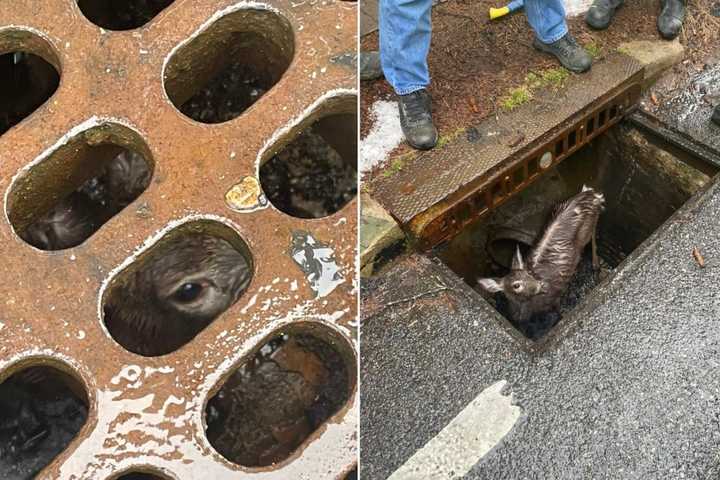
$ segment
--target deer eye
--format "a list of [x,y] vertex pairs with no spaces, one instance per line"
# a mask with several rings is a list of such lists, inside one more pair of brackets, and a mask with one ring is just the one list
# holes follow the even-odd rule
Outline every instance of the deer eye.
[[522,287],[522,286],[520,282],[514,282],[512,285],[513,290],[518,291],[520,291]]
[[203,291],[203,286],[198,283],[184,283],[181,287],[177,289],[173,295],[176,300],[182,303],[187,303],[191,302],[195,300],[200,296]]

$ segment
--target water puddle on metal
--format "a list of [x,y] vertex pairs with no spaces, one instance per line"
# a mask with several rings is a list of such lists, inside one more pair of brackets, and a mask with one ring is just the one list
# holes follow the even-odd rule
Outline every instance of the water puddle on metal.
[[38,55],[19,51],[0,55],[0,136],[4,133],[32,113],[51,97],[58,87],[60,77],[56,68],[50,63]]
[[[682,151],[669,145],[651,133],[640,131],[622,122],[544,174],[540,179],[484,217],[466,227],[460,234],[436,248],[435,253],[446,265],[483,296],[527,338],[536,341],[549,332],[563,316],[567,314],[602,280],[610,275],[624,259],[656,230],[693,195],[704,189],[717,169]],[[600,269],[593,270],[590,249],[587,247],[576,274],[560,304],[559,311],[536,315],[527,322],[519,323],[510,318],[507,301],[502,292],[490,296],[476,284],[479,278],[503,276],[509,272],[512,257],[517,245],[526,254],[543,229],[554,206],[580,192],[584,184],[591,187],[605,195],[605,210],[600,216],[597,233]]]
[[78,0],[78,6],[85,17],[93,23],[109,30],[128,30],[138,28],[149,22],[163,10],[172,4],[174,0]]
[[308,232],[297,231],[292,234],[291,256],[304,273],[312,289],[318,297],[324,297],[333,291],[337,285],[341,284],[345,280],[337,264],[332,248],[317,240]]
[[286,460],[315,431],[346,404],[354,387],[354,369],[347,367],[355,364],[351,348],[335,335],[321,334],[324,329],[308,330],[300,329],[287,333],[279,334],[263,345],[255,355],[230,376],[215,396],[209,400],[206,408],[207,436],[214,448],[231,462],[250,467],[267,466]]
[[81,383],[72,376],[56,368],[43,366],[41,367],[30,367],[13,374],[0,385],[0,477],[4,479],[21,480],[31,480],[60,453],[64,450],[82,428],[88,416],[88,402],[85,390]]

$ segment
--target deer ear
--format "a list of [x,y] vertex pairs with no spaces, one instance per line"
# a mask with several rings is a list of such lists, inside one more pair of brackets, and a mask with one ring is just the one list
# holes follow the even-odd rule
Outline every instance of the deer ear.
[[502,284],[496,280],[492,278],[484,278],[478,280],[479,285],[486,291],[492,293],[503,291]]
[[518,246],[516,246],[516,251],[512,261],[511,269],[514,270],[524,270],[525,268],[524,262],[522,256],[520,249],[518,244]]

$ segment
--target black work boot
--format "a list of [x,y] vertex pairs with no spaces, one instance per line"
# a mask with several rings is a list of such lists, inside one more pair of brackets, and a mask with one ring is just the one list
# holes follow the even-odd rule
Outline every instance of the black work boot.
[[383,72],[381,66],[379,51],[370,51],[368,52],[360,52],[360,77],[362,81],[375,80],[383,77]]
[[550,44],[543,43],[536,37],[532,45],[538,50],[551,54],[557,58],[564,67],[573,72],[577,73],[581,73],[590,69],[592,64],[592,59],[588,52],[578,45],[569,33],[560,39]]
[[608,27],[617,9],[623,4],[623,0],[594,0],[593,4],[589,8],[586,15],[586,23],[594,29],[602,30]]
[[686,12],[686,0],[662,0],[662,9],[657,21],[658,30],[663,38],[670,40],[674,39],[679,34]]
[[720,104],[715,107],[713,114],[711,118],[712,121],[719,126],[720,126]]
[[416,149],[425,150],[431,149],[436,145],[438,137],[438,133],[433,123],[432,117],[431,98],[426,89],[422,89],[406,95],[399,95],[398,102],[402,130],[409,144]]

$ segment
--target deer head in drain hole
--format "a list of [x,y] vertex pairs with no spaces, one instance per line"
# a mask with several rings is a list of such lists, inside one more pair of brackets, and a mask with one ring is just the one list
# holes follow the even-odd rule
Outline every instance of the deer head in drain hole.
[[135,272],[129,272],[109,290],[105,307],[105,323],[113,338],[130,351],[148,356],[167,354],[185,344],[236,301],[249,284],[252,274],[251,261],[226,240],[204,233],[177,237],[163,246],[162,252],[151,256]]

